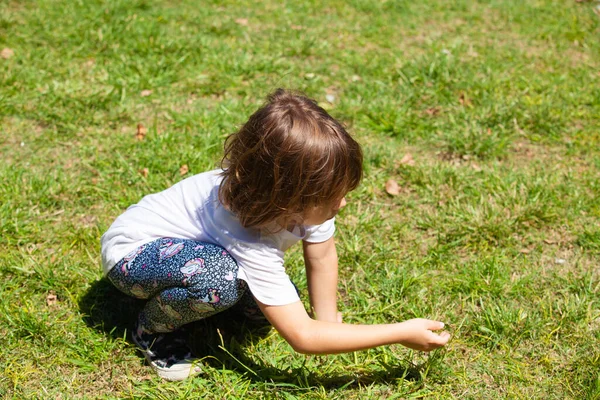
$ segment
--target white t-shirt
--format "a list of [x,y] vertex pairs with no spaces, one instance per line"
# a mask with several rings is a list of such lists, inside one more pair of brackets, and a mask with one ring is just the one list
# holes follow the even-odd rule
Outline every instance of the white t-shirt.
[[255,229],[245,229],[234,215],[223,207],[218,198],[218,189],[222,179],[221,170],[214,170],[190,177],[161,192],[145,196],[139,203],[131,206],[116,219],[101,239],[103,268],[105,274],[128,253],[141,245],[163,237],[174,237],[208,242],[220,245],[228,251],[237,262],[239,267],[238,278],[246,281],[252,294],[261,302],[268,305],[284,305],[298,301],[299,297],[284,268],[283,261],[284,250],[301,240],[313,243],[326,241],[333,236],[335,229],[334,218],[320,225],[296,227],[293,232],[283,229],[276,233],[265,233]]

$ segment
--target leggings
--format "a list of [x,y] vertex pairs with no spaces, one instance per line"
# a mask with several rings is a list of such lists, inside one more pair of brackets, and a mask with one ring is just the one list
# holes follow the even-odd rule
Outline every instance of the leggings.
[[246,317],[256,322],[268,323],[253,298],[245,281],[237,279],[238,267],[232,256],[223,248],[214,244],[186,239],[162,238],[141,246],[128,254],[112,268],[107,277],[119,290],[130,296],[148,300],[139,317],[139,324],[149,332],[164,333],[173,331],[188,323],[209,317],[236,305]]

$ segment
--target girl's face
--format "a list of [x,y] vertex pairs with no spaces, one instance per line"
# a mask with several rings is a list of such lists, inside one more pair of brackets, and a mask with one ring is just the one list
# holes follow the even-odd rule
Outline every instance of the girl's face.
[[335,201],[333,205],[316,207],[311,210],[306,212],[303,223],[306,225],[317,225],[321,224],[330,219],[336,216],[340,209],[344,207],[347,203],[345,197],[339,201]]

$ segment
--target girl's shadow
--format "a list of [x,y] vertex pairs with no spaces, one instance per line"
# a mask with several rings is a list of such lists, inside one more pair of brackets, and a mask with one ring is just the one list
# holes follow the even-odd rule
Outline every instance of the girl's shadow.
[[[80,310],[84,316],[84,321],[89,326],[106,333],[115,339],[120,338],[126,338],[128,342],[133,343],[130,337],[130,332],[139,313],[145,305],[145,300],[139,300],[124,294],[114,287],[105,277],[91,284],[90,288],[81,299],[79,303]],[[271,327],[264,324],[256,324],[244,317],[243,313],[232,308],[207,319],[186,325],[186,330],[190,335],[188,343],[197,354],[196,355],[201,357],[214,356],[218,349],[223,347],[223,343],[229,343],[232,339],[241,344],[247,343],[255,339],[265,337]]]
[[[232,308],[207,319],[190,324],[185,328],[189,334],[188,343],[196,356],[205,362],[219,368],[225,367],[243,373],[252,381],[282,383],[308,387],[318,385],[330,388],[349,387],[374,383],[392,383],[399,379],[414,381],[422,381],[421,372],[424,367],[411,364],[404,366],[383,365],[384,371],[361,374],[326,376],[315,374],[305,368],[294,370],[282,370],[256,362],[245,354],[244,347],[267,336],[272,328],[263,324],[256,324],[244,317],[242,313]],[[129,334],[138,315],[146,302],[125,295],[115,288],[105,277],[94,282],[78,304],[87,325],[107,334],[114,339],[125,339],[134,345]],[[140,353],[140,360],[144,358]]]

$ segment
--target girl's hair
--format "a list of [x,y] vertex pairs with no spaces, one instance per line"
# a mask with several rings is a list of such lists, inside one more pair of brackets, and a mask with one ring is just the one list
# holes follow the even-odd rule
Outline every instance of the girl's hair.
[[318,206],[336,206],[346,193],[356,188],[361,181],[363,156],[360,146],[346,131],[344,127],[314,101],[302,95],[279,89],[268,96],[268,102],[253,114],[238,132],[228,137],[221,165],[224,177],[219,190],[219,200],[237,216],[244,227],[261,228],[276,220],[288,223],[291,219],[302,220],[304,212]]

